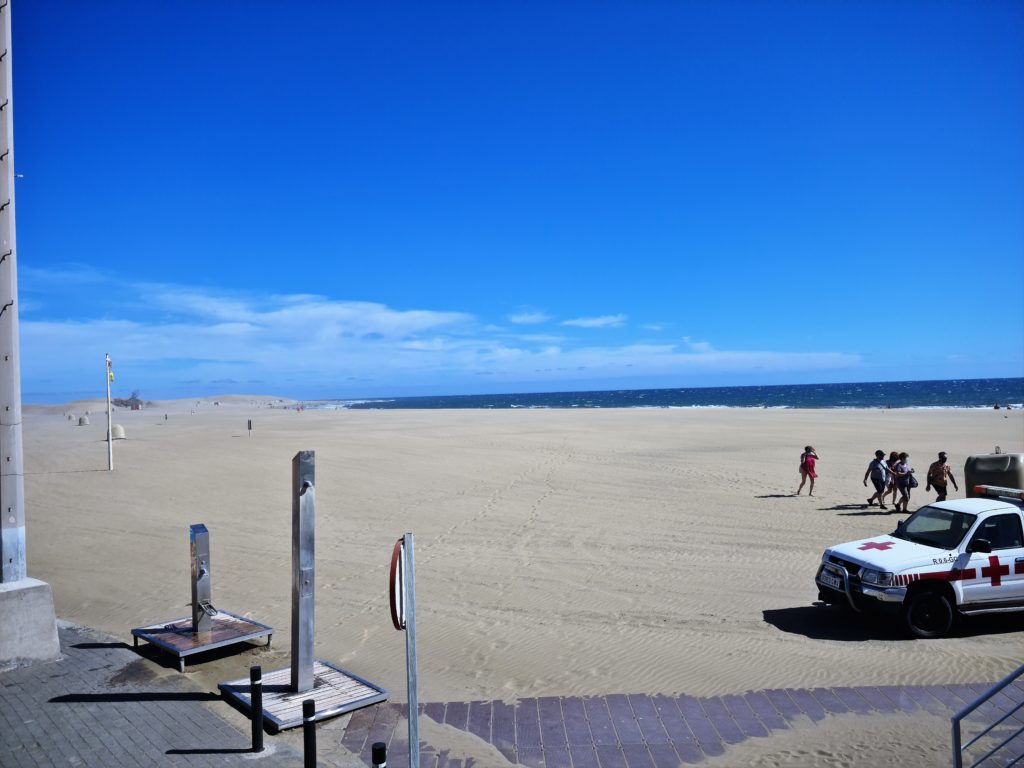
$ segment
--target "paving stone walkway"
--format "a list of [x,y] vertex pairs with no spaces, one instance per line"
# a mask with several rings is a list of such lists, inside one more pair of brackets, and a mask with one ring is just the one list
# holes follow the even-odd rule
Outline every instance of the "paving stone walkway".
[[186,676],[164,670],[131,650],[129,645],[79,627],[60,627],[61,659],[0,672],[0,765],[4,768],[75,766],[103,768],[149,768],[153,766],[270,766],[286,768],[303,765],[301,754],[290,745],[266,740],[271,749],[255,756],[251,751],[251,734],[241,732],[216,713],[225,706],[218,694],[198,689]]
[[[968,685],[896,686],[769,690],[706,698],[621,694],[580,698],[547,697],[522,699],[511,705],[497,700],[424,704],[423,714],[435,721],[470,733],[496,747],[510,763],[537,768],[676,768],[682,764],[698,764],[710,757],[724,754],[730,745],[790,728],[796,719],[820,721],[829,716],[906,713],[929,713],[947,718],[990,688],[989,684]],[[388,768],[408,768],[406,719],[401,705],[387,704],[353,713],[341,743],[370,766],[369,751],[375,741],[389,743]],[[1024,682],[1010,686],[976,712],[983,724],[992,723],[1024,701]],[[459,759],[421,742],[421,768],[491,768],[471,759]],[[1017,737],[995,765],[1008,765],[1013,758],[1024,757],[1024,735]],[[1008,719],[1001,732],[1008,735],[1024,726],[1024,708]],[[985,752],[975,752],[975,760]]]
[[[134,651],[128,644],[77,627],[60,627],[62,659],[0,672],[0,768],[75,766],[110,768],[162,766],[302,766],[301,737],[266,736],[267,752],[251,754],[249,732],[215,692],[201,690],[185,676],[171,672]],[[603,696],[525,698],[512,703],[495,700],[422,704],[422,716],[490,743],[510,764],[539,768],[658,768],[701,763],[710,757],[728,754],[729,746],[832,716],[928,713],[946,718],[990,688],[989,684],[969,685],[897,686],[769,690],[706,698],[615,694]],[[370,746],[378,740],[389,744],[388,767],[407,768],[405,705],[385,703],[318,725],[319,765],[370,766]],[[420,746],[421,768],[495,768],[476,759],[460,757],[423,739]],[[1024,681],[1006,688],[977,712],[977,722],[992,723],[1024,701]],[[991,765],[1008,765],[1013,758],[1024,758],[1024,734]],[[1024,726],[1024,709],[1013,714],[999,730],[1007,735]],[[976,732],[969,723],[964,732]]]

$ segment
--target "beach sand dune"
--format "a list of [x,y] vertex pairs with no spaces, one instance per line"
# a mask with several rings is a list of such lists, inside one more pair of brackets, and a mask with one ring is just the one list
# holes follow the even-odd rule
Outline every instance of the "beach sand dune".
[[[415,533],[421,701],[437,701],[640,692],[705,696],[781,687],[970,682],[999,679],[1021,663],[1024,621],[1019,617],[970,621],[955,637],[929,642],[906,639],[895,627],[817,605],[813,577],[823,549],[830,544],[891,531],[902,516],[866,509],[862,477],[875,448],[907,451],[921,477],[938,450],[947,451],[959,479],[967,455],[1023,448],[1024,412],[985,410],[830,410],[692,409],[429,411],[297,411],[268,408],[269,398],[238,397],[162,404],[114,414],[129,438],[115,443],[115,472],[106,471],[105,417],[99,402],[59,408],[26,407],[24,421],[29,574],[52,583],[58,616],[127,638],[131,627],[189,615],[188,525],[203,521],[211,532],[214,604],[275,626],[274,649],[216,658],[189,673],[207,684],[244,676],[250,663],[285,667],[289,660],[291,459],[300,449],[317,451],[317,655],[405,697],[404,637],[389,622],[387,580],[391,546],[405,530]],[[818,448],[820,477],[813,498],[796,496],[799,454],[808,442]],[[66,418],[89,407],[93,414],[89,427]],[[911,508],[931,498],[921,484]]]

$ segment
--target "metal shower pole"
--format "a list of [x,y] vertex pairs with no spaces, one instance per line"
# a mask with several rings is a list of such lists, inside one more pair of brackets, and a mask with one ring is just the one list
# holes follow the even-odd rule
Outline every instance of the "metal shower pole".
[[112,471],[113,467],[112,434],[111,395],[110,385],[112,376],[112,362],[109,354],[106,354],[106,373],[105,377],[106,381],[107,424],[108,462],[108,471]]
[[291,690],[297,692],[311,691],[314,686],[313,664],[315,616],[314,588],[315,584],[315,451],[301,451],[294,456],[292,464],[292,556],[293,564],[291,641],[292,647],[291,670]]
[[414,540],[412,532],[407,532],[404,536],[403,556],[404,560],[404,606],[407,664],[408,723],[409,759],[410,768],[420,768],[419,753],[418,684],[417,660],[415,579]]

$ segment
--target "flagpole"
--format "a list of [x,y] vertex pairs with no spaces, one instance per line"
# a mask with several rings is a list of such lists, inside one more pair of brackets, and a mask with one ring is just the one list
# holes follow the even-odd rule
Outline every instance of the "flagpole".
[[106,356],[106,369],[105,373],[106,383],[107,421],[108,462],[108,471],[113,471],[112,433],[111,396],[110,386],[112,374],[112,362],[108,353]]

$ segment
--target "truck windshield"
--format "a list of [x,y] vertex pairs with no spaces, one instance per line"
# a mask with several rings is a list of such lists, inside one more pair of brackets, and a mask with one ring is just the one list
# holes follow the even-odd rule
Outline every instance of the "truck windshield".
[[926,505],[917,511],[892,535],[912,542],[945,550],[956,549],[974,522],[977,516]]

